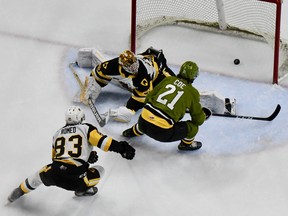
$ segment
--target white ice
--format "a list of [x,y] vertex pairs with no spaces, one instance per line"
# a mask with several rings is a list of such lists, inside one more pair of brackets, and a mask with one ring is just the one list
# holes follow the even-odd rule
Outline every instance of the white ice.
[[[1,153],[0,214],[4,216],[41,215],[63,215],[144,216],[148,215],[159,216],[189,215],[206,216],[256,216],[287,215],[288,209],[288,156],[287,135],[288,121],[288,90],[284,84],[273,86],[269,80],[272,73],[248,70],[257,64],[265,66],[265,59],[251,61],[242,53],[238,52],[238,46],[246,46],[252,53],[256,48],[236,39],[230,42],[216,36],[177,27],[162,27],[150,32],[142,38],[138,48],[140,52],[150,46],[163,49],[171,66],[177,71],[181,62],[188,59],[197,60],[203,71],[194,83],[199,90],[214,90],[227,97],[235,97],[237,101],[237,111],[238,115],[267,116],[272,113],[277,104],[281,104],[282,109],[276,119],[271,122],[212,117],[201,126],[197,139],[203,142],[203,146],[198,152],[180,153],[176,150],[178,142],[168,143],[160,143],[145,136],[128,140],[136,149],[136,156],[131,162],[114,153],[98,151],[100,157],[98,163],[106,169],[106,175],[98,185],[99,193],[95,197],[75,198],[73,193],[59,188],[42,186],[12,204],[7,204],[7,197],[11,191],[29,176],[51,161],[51,146],[52,136],[56,130],[64,125],[64,113],[72,103],[71,99],[78,87],[67,66],[69,62],[74,60],[77,49],[81,47],[98,47],[111,57],[129,47],[130,15],[130,1],[96,0],[51,0],[47,1],[31,0],[2,0],[0,10],[0,47],[1,71],[0,75]],[[100,112],[122,105],[126,102],[130,94],[110,84],[104,88],[96,104]],[[99,130],[119,140],[124,139],[120,133],[137,121],[138,113],[129,124],[111,122]],[[227,55],[227,61],[223,58],[219,58],[219,68],[224,66],[227,72],[241,70],[241,74],[232,74],[225,76],[210,72],[210,60],[221,55]],[[287,22],[288,6],[287,0],[283,3],[282,34],[288,38]],[[89,108],[81,105],[86,113],[87,121],[98,126]],[[234,51],[223,48],[223,52],[212,54],[216,51],[212,45],[225,47],[228,42],[231,47],[236,46]],[[195,45],[201,42],[207,43],[208,52],[200,52]],[[236,55],[242,62],[238,67],[231,63]],[[253,80],[261,75],[266,80]]]

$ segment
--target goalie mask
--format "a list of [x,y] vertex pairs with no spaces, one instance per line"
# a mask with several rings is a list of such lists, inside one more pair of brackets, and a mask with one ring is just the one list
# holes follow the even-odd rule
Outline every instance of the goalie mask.
[[195,63],[191,61],[185,61],[187,62],[183,63],[181,67],[178,75],[177,76],[186,80],[190,83],[191,83],[195,80],[199,73],[199,69],[196,63]]
[[138,60],[133,52],[129,50],[125,50],[124,52],[120,54],[119,59],[119,63],[123,68],[123,69],[129,73],[134,74],[138,72],[139,65],[139,61]]
[[65,117],[66,123],[72,125],[70,124],[74,125],[72,124],[78,124],[82,123],[83,120],[85,120],[85,114],[84,112],[80,107],[76,106],[71,106],[71,108],[70,106],[66,112]]

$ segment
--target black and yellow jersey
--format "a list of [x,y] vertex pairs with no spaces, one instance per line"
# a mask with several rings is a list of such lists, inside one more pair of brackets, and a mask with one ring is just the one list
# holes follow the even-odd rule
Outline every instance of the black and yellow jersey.
[[119,57],[114,58],[110,60],[103,62],[96,66],[92,71],[90,75],[94,77],[96,81],[101,87],[105,87],[111,80],[117,81],[128,88],[126,88],[133,92],[131,98],[127,101],[126,108],[136,111],[140,109],[144,106],[144,101],[149,92],[159,83],[165,78],[169,76],[175,76],[174,72],[168,67],[166,63],[166,59],[162,51],[158,51],[152,48],[148,48],[145,52],[136,55],[137,60],[139,61],[139,65],[138,72],[134,74],[127,72],[119,63]]
[[137,73],[132,74],[124,70],[124,68],[118,63],[119,57],[104,62],[95,67],[92,71],[91,74],[95,79],[98,84],[102,87],[104,87],[113,79],[118,81],[122,83],[126,83],[130,86],[132,86],[132,95],[127,104],[127,108],[131,109],[136,111],[144,106],[144,100],[147,95],[159,81],[159,79],[163,79],[162,74],[160,77],[159,72],[158,64],[155,60],[153,55],[135,55],[139,62],[139,68]]
[[93,69],[91,73],[91,76],[93,76],[98,84],[102,87],[104,87],[113,79],[124,82],[125,80],[129,79],[130,82],[134,76],[131,74],[125,71],[122,66],[118,63],[118,59],[120,58],[116,58],[103,62],[94,68]]
[[90,154],[94,147],[98,147],[104,151],[114,151],[116,145],[117,149],[118,142],[110,137],[102,134],[98,131],[96,127],[90,124],[86,123],[71,125],[66,125],[60,129],[55,133],[53,137],[52,148],[52,161],[58,161],[78,166],[80,166],[87,162]]

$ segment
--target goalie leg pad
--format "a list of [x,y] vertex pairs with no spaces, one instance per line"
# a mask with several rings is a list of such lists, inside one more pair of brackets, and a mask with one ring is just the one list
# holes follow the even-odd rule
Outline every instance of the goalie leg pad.
[[218,94],[216,94],[216,92],[205,91],[200,93],[200,102],[203,108],[204,106],[212,111],[212,113],[216,113],[223,114],[225,110],[225,98]]
[[225,113],[227,114],[236,115],[236,99],[234,98],[225,98]]
[[121,107],[114,109],[110,109],[109,112],[110,117],[111,117],[116,121],[122,122],[126,123],[131,121],[132,117],[135,113],[136,112],[132,110],[127,108],[128,107],[122,106]]
[[88,100],[89,98],[93,101],[95,101],[99,95],[101,91],[101,86],[95,81],[94,77],[86,77],[84,87],[81,91],[80,97],[80,101],[87,105],[88,104]]

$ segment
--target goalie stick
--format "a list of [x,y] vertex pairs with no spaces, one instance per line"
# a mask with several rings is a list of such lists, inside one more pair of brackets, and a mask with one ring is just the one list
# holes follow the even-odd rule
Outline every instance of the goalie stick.
[[[106,120],[102,118],[95,106],[92,100],[89,97],[88,102],[88,104],[92,112],[98,123],[101,127],[105,126],[106,122]],[[70,62],[69,67],[73,73],[74,76],[81,89],[85,88],[84,87],[84,86],[79,77],[78,74],[75,69],[74,66],[75,63],[71,63]]]
[[222,114],[212,113],[212,116],[226,117],[233,118],[247,119],[252,120],[257,120],[268,121],[272,121],[279,113],[281,109],[281,106],[278,104],[275,109],[273,113],[269,116],[267,117],[260,117],[250,116],[236,115],[226,114]]

